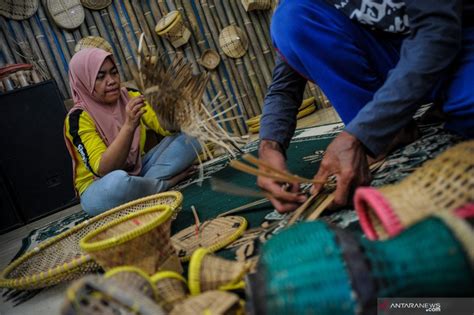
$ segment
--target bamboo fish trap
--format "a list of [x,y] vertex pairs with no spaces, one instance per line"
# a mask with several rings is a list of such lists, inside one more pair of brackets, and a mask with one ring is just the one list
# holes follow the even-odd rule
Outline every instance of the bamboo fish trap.
[[179,11],[171,11],[161,19],[158,22],[155,28],[155,31],[158,35],[166,38],[170,41],[174,48],[177,48],[187,43],[191,35],[191,33],[185,25],[182,17]]
[[91,231],[95,230],[115,220],[138,211],[159,205],[168,205],[174,209],[180,208],[183,198],[180,192],[164,192],[130,202],[96,216],[43,243],[21,256],[10,264],[2,273],[0,277],[0,287],[30,290],[50,286],[66,281],[70,281],[88,273],[99,270],[100,266],[92,260],[91,256],[82,250],[79,245],[80,240]]

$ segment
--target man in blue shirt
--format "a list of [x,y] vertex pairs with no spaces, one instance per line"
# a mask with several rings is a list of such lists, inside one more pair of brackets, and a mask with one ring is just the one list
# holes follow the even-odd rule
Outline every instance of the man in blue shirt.
[[[413,139],[413,115],[422,103],[428,100],[441,104],[446,120],[445,127],[468,138],[474,138],[474,2],[465,0],[405,0],[282,0],[274,15],[271,28],[272,39],[279,55],[273,74],[273,81],[265,99],[261,123],[259,157],[278,168],[286,170],[285,153],[296,126],[296,116],[307,80],[311,80],[320,86],[346,125],[345,129],[328,147],[315,178],[324,181],[331,175],[336,175],[337,183],[334,205],[341,206],[349,203],[351,194],[357,186],[369,184],[368,158],[381,157],[394,147]],[[293,211],[306,197],[298,193],[298,185],[291,185],[289,190],[282,189],[282,183],[259,176],[258,185],[275,196],[270,200],[279,212]],[[315,185],[311,193],[316,193],[321,189],[321,185]]]

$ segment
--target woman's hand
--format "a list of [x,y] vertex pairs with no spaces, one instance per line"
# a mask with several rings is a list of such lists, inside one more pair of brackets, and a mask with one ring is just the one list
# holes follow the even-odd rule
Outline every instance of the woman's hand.
[[138,126],[140,122],[141,116],[144,114],[145,110],[143,107],[145,106],[144,99],[144,98],[141,94],[140,96],[133,98],[127,103],[126,108],[126,116],[125,123],[124,125],[128,127],[132,130],[135,130]]

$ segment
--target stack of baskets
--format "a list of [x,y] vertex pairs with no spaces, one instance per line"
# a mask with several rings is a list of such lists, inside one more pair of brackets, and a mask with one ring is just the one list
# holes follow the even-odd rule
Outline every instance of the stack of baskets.
[[159,20],[155,28],[155,32],[160,36],[167,38],[175,48],[177,48],[187,43],[191,35],[191,33],[185,25],[182,17],[179,11],[171,11]]
[[395,238],[384,242],[363,240],[345,231],[332,227],[321,221],[301,223],[275,236],[266,243],[259,263],[257,275],[248,279],[247,284],[250,299],[247,303],[252,314],[277,314],[302,313],[310,309],[319,314],[363,314],[375,312],[377,297],[470,296],[474,293],[474,231],[466,222],[452,215],[445,215],[441,217],[431,217],[413,226]]

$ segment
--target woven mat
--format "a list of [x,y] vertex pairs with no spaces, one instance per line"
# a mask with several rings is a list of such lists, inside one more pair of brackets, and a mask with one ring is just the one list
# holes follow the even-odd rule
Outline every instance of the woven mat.
[[[228,195],[211,191],[209,179],[212,175],[232,182],[237,185],[247,187],[256,187],[256,182],[254,177],[237,171],[227,166],[229,160],[224,156],[205,164],[203,182],[199,182],[197,178],[192,178],[176,187],[184,196],[183,209],[172,225],[172,234],[194,223],[191,207],[193,204],[198,212],[201,221],[216,217],[218,214],[251,202],[256,199]],[[380,186],[396,182],[404,178],[425,161],[433,158],[457,142],[462,141],[459,137],[445,130],[439,125],[421,125],[422,137],[413,143],[392,153],[374,176],[372,186]],[[290,146],[288,157],[288,167],[291,172],[307,177],[312,177],[317,169],[323,153],[328,144],[343,128],[343,124],[339,123],[310,128],[297,130]],[[16,257],[45,240],[57,235],[88,218],[85,213],[76,213],[58,221],[53,222],[41,228],[32,231],[23,241],[23,245]],[[250,228],[259,226],[265,220],[274,220],[282,222],[279,227],[274,233],[285,226],[287,217],[276,212],[269,203],[254,207],[251,211],[240,214],[248,220]],[[323,217],[323,219],[337,224],[343,228],[360,231],[357,221],[357,217],[353,209],[347,208]],[[242,151],[257,155],[258,141],[247,144]],[[235,255],[233,251],[227,250],[217,253],[221,256],[229,258]]]

